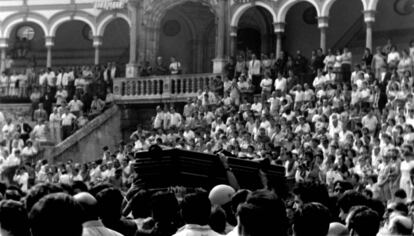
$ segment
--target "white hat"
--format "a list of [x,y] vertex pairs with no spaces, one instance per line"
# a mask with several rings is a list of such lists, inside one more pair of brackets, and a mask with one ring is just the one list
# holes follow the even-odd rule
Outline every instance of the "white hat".
[[231,187],[227,185],[218,185],[211,189],[211,190],[209,194],[209,198],[211,202],[212,205],[224,205],[229,202],[230,202],[232,198],[235,193],[235,190]]

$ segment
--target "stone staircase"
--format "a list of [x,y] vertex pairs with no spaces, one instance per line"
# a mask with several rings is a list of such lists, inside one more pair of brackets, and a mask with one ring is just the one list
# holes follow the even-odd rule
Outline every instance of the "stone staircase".
[[47,159],[50,163],[64,162],[71,160],[78,163],[84,163],[96,160],[102,156],[102,147],[107,146],[111,148],[111,150],[118,145],[122,138],[121,131],[121,113],[118,106],[114,105],[102,114],[86,124],[86,126],[78,130],[68,138],[55,146],[46,147],[42,158]]

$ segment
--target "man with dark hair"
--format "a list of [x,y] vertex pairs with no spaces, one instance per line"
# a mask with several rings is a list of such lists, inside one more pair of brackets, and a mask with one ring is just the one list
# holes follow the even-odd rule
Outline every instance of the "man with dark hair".
[[298,183],[293,190],[296,208],[300,208],[302,204],[313,202],[318,202],[326,206],[328,205],[329,201],[329,195],[326,186],[322,184],[320,184],[313,182],[307,182],[303,183]]
[[329,230],[330,220],[330,214],[328,208],[319,203],[314,202],[310,203],[304,204],[302,208],[297,211],[294,216],[293,223],[294,236],[306,236],[310,235],[315,236],[326,236]]
[[239,206],[238,214],[239,218],[239,235],[259,236],[262,235],[278,235],[282,236],[287,235],[287,222],[286,209],[282,200],[281,200],[272,192],[265,190],[259,190],[252,193],[247,199],[246,203]]
[[350,235],[355,236],[374,236],[378,234],[380,223],[380,218],[376,212],[369,208],[365,206],[355,206],[350,209],[349,214],[346,220],[346,224],[349,231],[350,231]]
[[91,194],[85,192],[81,192],[74,196],[75,201],[79,203],[82,208],[83,212],[83,231],[82,236],[123,236],[117,232],[105,227],[101,221],[100,221],[98,216],[97,201]]
[[104,225],[109,228],[118,232],[126,236],[134,236],[137,229],[137,225],[133,221],[123,218],[121,213],[122,207],[123,197],[121,192],[117,189],[110,187],[112,188],[107,188],[99,192],[96,196],[98,203],[98,208],[100,211],[100,216]]
[[164,192],[160,191],[152,195],[151,200],[151,214],[155,224],[151,229],[147,230],[138,230],[136,236],[146,236],[148,235],[155,236],[172,235],[177,232],[176,220],[178,211],[178,202],[174,194],[169,192]]
[[49,194],[54,193],[62,192],[64,190],[58,186],[53,184],[47,183],[44,183],[36,185],[30,189],[26,197],[25,201],[25,205],[28,212],[30,212],[31,208],[43,197]]
[[80,205],[69,195],[62,193],[55,193],[46,196],[38,201],[31,210],[29,214],[29,219],[31,228],[32,236],[82,236],[82,210]]
[[30,236],[30,230],[29,223],[26,211],[22,203],[16,201],[10,200],[4,200],[0,202],[0,235],[5,236]]
[[211,212],[211,204],[209,199],[207,193],[203,192],[199,192],[186,195],[181,205],[181,214],[185,224],[182,228],[180,228],[174,236],[197,235],[201,234],[207,236],[217,236],[221,235],[211,229],[209,225],[209,221]]
[[347,190],[343,195],[338,201],[338,206],[340,210],[339,217],[341,220],[345,221],[347,217],[350,210],[353,206],[364,205],[364,206],[368,204],[368,201],[366,197],[362,194],[353,190]]

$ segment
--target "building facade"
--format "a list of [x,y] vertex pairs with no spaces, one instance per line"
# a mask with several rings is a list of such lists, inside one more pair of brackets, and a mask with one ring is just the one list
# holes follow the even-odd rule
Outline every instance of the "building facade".
[[364,48],[372,49],[375,45],[385,44],[389,37],[397,44],[407,45],[412,33],[414,15],[411,8],[404,5],[411,1],[387,0],[192,0],[7,0],[0,0],[0,35],[1,69],[5,68],[5,64],[7,56],[16,57],[16,65],[22,59],[21,66],[28,61],[35,61],[35,65],[47,67],[80,64],[100,64],[115,60],[126,65],[127,76],[133,77],[137,76],[138,64],[147,61],[152,65],[158,56],[162,56],[167,64],[167,59],[173,56],[182,62],[185,73],[221,72],[225,62],[239,51],[249,50],[257,54],[263,54],[278,56],[282,50],[293,54],[299,49],[307,57],[314,48],[340,48],[347,46],[362,52]]

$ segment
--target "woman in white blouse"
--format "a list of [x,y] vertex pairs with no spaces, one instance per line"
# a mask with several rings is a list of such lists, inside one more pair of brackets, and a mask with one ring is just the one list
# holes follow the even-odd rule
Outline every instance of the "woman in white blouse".
[[375,56],[374,54],[371,67],[374,71],[375,75],[375,77],[378,81],[381,77],[382,72],[385,70],[386,66],[385,58],[384,57],[381,50],[381,47],[378,47],[377,46]]
[[331,49],[328,49],[327,54],[325,57],[324,62],[325,66],[324,71],[327,72],[328,70],[328,68],[334,68],[334,67],[336,60],[336,56],[334,55],[333,54]]
[[396,49],[396,48],[397,47],[393,46],[392,45],[391,50],[387,57],[387,62],[390,68],[391,67],[397,67],[398,64],[400,60],[400,55]]
[[402,50],[402,56],[398,64],[398,70],[397,70],[399,75],[401,76],[403,75],[405,71],[410,71],[411,74],[413,70],[413,62],[411,58],[410,58],[407,50]]
[[51,134],[51,139],[57,143],[60,143],[61,141],[61,116],[58,112],[58,109],[55,107],[54,106],[53,113],[50,114],[49,121],[50,128]]

